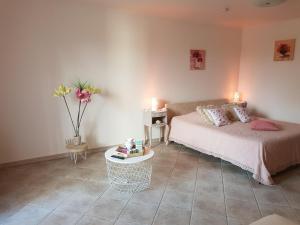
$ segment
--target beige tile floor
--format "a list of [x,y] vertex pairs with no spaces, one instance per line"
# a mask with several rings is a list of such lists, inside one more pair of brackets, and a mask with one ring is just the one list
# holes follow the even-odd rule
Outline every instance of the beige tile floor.
[[210,225],[240,225],[247,224],[268,214],[277,213],[300,222],[300,167],[295,167],[274,177],[278,185],[271,187],[260,185],[252,179],[250,174],[229,163],[220,160],[197,152],[180,145],[174,144],[167,146],[160,144],[154,148],[156,153],[153,162],[153,172],[151,188],[145,191],[133,194],[120,193],[110,188],[107,179],[105,161],[103,152],[94,153],[89,155],[87,161],[80,161],[75,167],[69,159],[53,160],[0,170],[0,224],[29,225],[33,224],[48,225],[52,224],[59,225],[77,224],[82,225]]

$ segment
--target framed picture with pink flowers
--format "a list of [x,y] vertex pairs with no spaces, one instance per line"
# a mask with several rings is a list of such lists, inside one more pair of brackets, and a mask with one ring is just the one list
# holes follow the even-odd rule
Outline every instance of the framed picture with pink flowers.
[[289,61],[294,59],[295,44],[296,40],[294,39],[291,39],[287,40],[283,40],[275,41],[274,57],[274,61]]
[[191,50],[190,51],[190,70],[204,70],[205,68],[205,63],[206,51],[204,50],[199,50],[193,49]]

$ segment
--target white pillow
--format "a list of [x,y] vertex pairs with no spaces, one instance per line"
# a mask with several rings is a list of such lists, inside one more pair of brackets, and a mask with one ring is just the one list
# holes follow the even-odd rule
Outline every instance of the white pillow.
[[196,110],[199,114],[202,120],[205,124],[212,125],[214,124],[213,120],[211,116],[207,111],[207,109],[217,108],[215,106],[211,105],[206,105],[204,106],[197,106]]
[[222,126],[230,124],[230,122],[227,116],[226,115],[226,111],[221,108],[215,108],[211,109],[207,109],[207,111],[211,116],[213,120],[214,124],[215,125],[219,127],[220,126]]
[[247,112],[246,108],[240,107],[241,106],[238,106],[234,107],[234,110],[240,121],[244,123],[247,123],[251,121],[251,118]]

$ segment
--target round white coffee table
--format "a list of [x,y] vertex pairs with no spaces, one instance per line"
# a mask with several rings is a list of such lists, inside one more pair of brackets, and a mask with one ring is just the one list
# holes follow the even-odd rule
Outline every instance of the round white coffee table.
[[151,181],[152,167],[151,160],[154,154],[153,150],[149,150],[148,153],[142,156],[125,159],[124,160],[111,157],[117,148],[118,147],[113,147],[105,152],[106,163],[107,167],[108,178],[111,185],[116,189],[120,191],[127,192],[136,192],[141,191],[149,187]]

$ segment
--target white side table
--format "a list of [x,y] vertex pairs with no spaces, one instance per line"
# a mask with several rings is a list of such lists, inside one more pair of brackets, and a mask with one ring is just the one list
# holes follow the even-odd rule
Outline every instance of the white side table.
[[[166,110],[158,111],[144,110],[144,125],[145,143],[148,142],[150,147],[152,146],[152,128],[156,128],[160,129],[160,136],[159,141],[167,139],[164,137],[166,137],[165,133],[167,125],[167,112]],[[156,122],[158,119],[160,122],[158,125]]]
[[84,159],[86,160],[86,156],[88,148],[88,147],[87,143],[83,143],[79,145],[75,145],[70,143],[66,145],[66,147],[69,151],[71,160],[73,160],[76,165],[78,158],[78,154]]
[[246,108],[248,104],[247,101],[241,101],[237,102],[231,102],[229,103],[233,103],[245,108]]
[[149,187],[151,180],[152,169],[152,165],[151,160],[154,154],[155,153],[151,150],[146,154],[142,156],[125,159],[124,160],[111,157],[115,151],[119,147],[113,147],[105,152],[105,156],[106,160],[108,177],[110,184],[116,189],[122,192],[132,192],[130,193],[141,191]]

